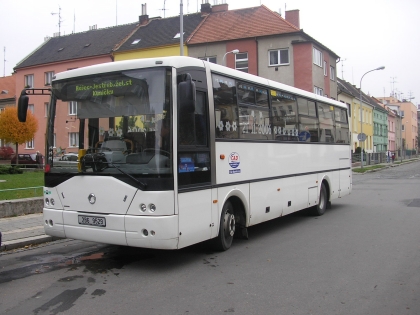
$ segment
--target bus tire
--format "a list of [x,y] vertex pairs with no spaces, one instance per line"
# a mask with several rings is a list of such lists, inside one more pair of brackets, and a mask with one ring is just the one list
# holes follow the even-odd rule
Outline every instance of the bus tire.
[[223,207],[221,214],[219,229],[219,233],[217,237],[213,239],[213,249],[220,251],[226,251],[231,247],[233,239],[235,232],[235,226],[236,222],[235,218],[234,211],[231,201],[226,201]]
[[318,204],[315,206],[311,208],[311,214],[315,216],[320,216],[324,214],[325,213],[329,200],[328,202],[327,190],[323,182],[321,185],[321,186]]

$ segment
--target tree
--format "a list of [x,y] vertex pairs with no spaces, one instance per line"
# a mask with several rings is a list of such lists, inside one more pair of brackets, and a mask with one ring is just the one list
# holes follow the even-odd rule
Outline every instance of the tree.
[[31,140],[34,136],[38,129],[38,122],[34,115],[28,110],[26,122],[24,123],[19,122],[16,107],[7,107],[0,115],[0,138],[5,140],[7,142],[11,142],[16,144],[16,148],[17,164],[18,162],[18,145],[25,143]]

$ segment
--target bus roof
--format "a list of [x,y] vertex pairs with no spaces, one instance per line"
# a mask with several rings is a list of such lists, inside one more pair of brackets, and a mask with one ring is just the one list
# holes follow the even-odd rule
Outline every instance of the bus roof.
[[104,63],[70,70],[56,74],[53,81],[61,80],[84,76],[136,69],[142,68],[161,67],[172,67],[176,68],[191,67],[208,68],[212,71],[222,75],[226,75],[238,79],[243,80],[264,86],[271,89],[277,89],[325,103],[346,108],[345,104],[329,98],[322,96],[284,84],[254,75],[216,64],[201,60],[196,58],[184,56],[173,56],[169,57],[147,58]]

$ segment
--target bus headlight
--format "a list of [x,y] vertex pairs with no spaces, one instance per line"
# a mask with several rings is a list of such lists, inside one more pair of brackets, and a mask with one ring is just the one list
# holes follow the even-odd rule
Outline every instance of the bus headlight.
[[145,204],[142,203],[142,205],[141,203],[139,207],[142,212],[145,212],[147,208]]
[[149,208],[151,212],[155,212],[156,210],[156,208],[155,203],[154,205],[153,203],[149,205]]
[[49,198],[45,198],[45,203],[48,207],[50,203]]
[[50,201],[52,203],[50,204],[54,206],[55,204],[55,201],[52,197]]

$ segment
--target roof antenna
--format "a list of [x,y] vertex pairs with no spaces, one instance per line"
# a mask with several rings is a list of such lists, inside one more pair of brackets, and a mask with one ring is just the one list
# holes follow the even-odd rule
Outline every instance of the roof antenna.
[[58,34],[60,37],[61,33],[61,21],[62,23],[61,16],[61,8],[59,5],[59,12],[57,13],[51,12],[51,15],[55,15],[58,14],[59,19],[58,23],[59,29],[59,34]]
[[166,15],[165,13],[167,13],[164,11],[168,10],[166,8],[166,0],[164,0],[163,9],[159,9],[162,11],[163,11],[164,15],[164,19]]

